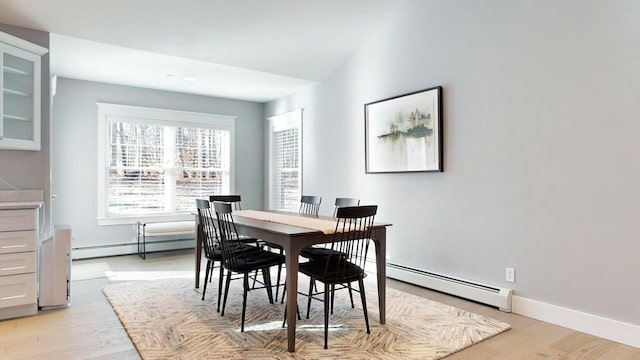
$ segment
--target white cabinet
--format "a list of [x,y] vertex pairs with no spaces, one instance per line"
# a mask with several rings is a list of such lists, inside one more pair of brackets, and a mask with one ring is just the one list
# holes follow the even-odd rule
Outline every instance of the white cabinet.
[[20,199],[16,201],[6,198],[14,195],[7,191],[0,191],[0,320],[3,319],[36,314],[38,310],[37,286],[38,222],[38,210],[42,203],[41,198],[42,191],[25,191],[27,194],[33,192],[37,193],[37,198],[27,201]]
[[21,150],[41,150],[41,119],[40,115],[41,103],[41,56],[46,53],[47,49],[0,31],[0,86],[2,93],[0,100],[0,149]]

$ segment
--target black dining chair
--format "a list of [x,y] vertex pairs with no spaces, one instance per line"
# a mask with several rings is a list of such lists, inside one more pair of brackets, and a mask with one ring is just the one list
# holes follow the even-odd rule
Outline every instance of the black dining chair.
[[[300,200],[300,204],[298,213],[303,215],[314,216],[318,216],[322,198],[321,196],[302,195]],[[268,243],[269,246],[280,250],[280,254],[283,254],[283,249],[280,245]],[[284,303],[284,299],[286,292],[286,284],[284,285],[281,303]],[[281,271],[281,266],[278,270],[278,279]],[[276,288],[276,300],[278,296],[278,291]]]
[[[220,244],[219,235],[215,225],[216,217],[212,214],[209,201],[202,199],[196,199],[196,205],[198,216],[198,225],[197,230],[199,233],[199,238],[202,239],[204,254],[207,262],[202,295],[202,300],[204,300],[207,288],[207,283],[210,282],[216,262],[219,262],[220,272],[218,283],[218,291],[217,312],[220,312],[222,289],[224,270],[222,265],[223,253]],[[241,243],[235,243],[231,245],[233,251],[241,251],[250,252],[258,250],[256,247]]]
[[249,251],[234,249],[234,242],[238,243],[238,235],[232,214],[232,208],[230,203],[220,202],[213,203],[216,214],[220,241],[223,257],[223,266],[227,271],[226,281],[221,315],[224,315],[232,273],[242,274],[243,282],[243,299],[241,327],[241,332],[245,331],[244,330],[247,296],[248,291],[252,290],[249,285],[249,274],[257,270],[262,272],[264,284],[264,288],[266,288],[270,303],[274,303],[273,298],[269,267],[280,265],[284,263],[285,259],[283,255],[260,249]]
[[[241,195],[212,195],[208,198],[211,203],[216,201],[228,203],[232,205],[233,210],[242,210],[241,203]],[[257,243],[261,240],[243,235],[239,235],[238,237],[241,242],[248,243]]]
[[[312,216],[318,216],[320,206],[322,198],[321,196],[311,196],[303,195],[301,197],[299,211],[300,214]],[[279,254],[284,254],[284,249],[280,245],[268,242],[265,241],[263,245],[271,249],[275,249],[279,251]],[[276,300],[277,300],[279,292],[280,281],[282,269],[282,265],[279,265],[278,269],[276,289]],[[286,291],[286,285],[284,285],[281,302],[283,304]]]
[[349,198],[339,197],[335,200],[335,204],[333,215],[333,217],[336,217],[338,208],[343,207],[359,206],[360,202],[360,200],[355,198]]
[[[328,244],[317,244],[319,245],[305,247],[301,251],[301,256],[306,258],[312,260],[320,258],[324,258],[327,254],[329,250],[327,248]],[[333,217],[336,217],[338,209],[341,207],[354,206],[358,206],[360,202],[360,199],[348,198],[336,198],[334,211],[333,213]]]
[[[306,247],[301,250],[301,256],[310,260],[315,260],[319,259],[321,260],[328,255],[329,249],[330,244],[316,244],[318,245],[310,246]],[[354,206],[358,206],[360,202],[360,199],[350,198],[336,198],[335,202],[335,206],[333,214],[333,217],[336,217],[338,209],[341,207]],[[349,286],[349,293],[351,300],[352,308],[354,305],[351,289]],[[331,313],[333,313],[333,304],[331,307]]]
[[[364,315],[367,333],[370,333],[366,303],[364,280],[366,273],[364,268],[374,220],[377,210],[377,205],[346,207],[339,207],[336,215],[337,221],[334,235],[329,247],[330,253],[322,259],[299,264],[299,271],[310,278],[307,311],[307,319],[310,309],[312,300],[316,295],[324,294],[324,349],[328,348],[328,328],[330,300],[329,296],[334,293],[336,285],[346,288],[350,283],[358,281],[359,287]],[[313,293],[313,282],[323,282],[325,291],[318,293]]]
[[[208,198],[211,203],[217,201],[229,203],[232,205],[233,210],[242,210],[241,201],[241,195],[212,195]],[[261,245],[261,240],[245,235],[239,234],[238,238],[240,242],[251,244]],[[252,287],[255,287],[256,281],[258,277],[257,271],[253,277],[254,281]],[[278,280],[279,283],[279,277]],[[277,294],[276,297],[277,300]]]
[[[233,210],[241,210],[241,195],[212,195],[208,197],[210,202],[218,201],[225,202],[232,204]],[[261,241],[255,238],[243,235],[238,236],[239,241],[245,243],[249,244],[256,245]],[[212,271],[209,278],[210,283],[212,279],[213,271]],[[258,275],[257,272],[254,276],[254,284]]]
[[[318,244],[318,245],[306,247],[301,250],[301,256],[306,258],[310,260],[321,260],[328,255],[329,248],[327,247],[331,244]],[[337,210],[341,207],[359,206],[361,200],[353,198],[336,198],[334,210],[333,215],[334,219],[337,215]],[[352,309],[355,307],[352,290],[349,283],[348,288]],[[331,300],[331,314],[333,314],[333,303],[334,295],[332,291]],[[314,286],[315,289],[315,283]]]
[[213,223],[215,218],[211,217],[209,202],[205,200],[196,199],[196,204],[199,222],[198,225],[197,230],[203,243],[204,254],[207,261],[206,267],[205,278],[202,296],[202,300],[204,300],[207,287],[207,283],[211,281],[210,275],[213,271],[215,262],[219,262],[220,273],[219,277],[218,292],[217,311],[220,312],[220,304],[224,270],[222,264],[222,252],[218,244],[218,239],[217,231]]
[[318,216],[322,198],[321,196],[315,196],[303,195],[301,197],[299,211],[300,214]]

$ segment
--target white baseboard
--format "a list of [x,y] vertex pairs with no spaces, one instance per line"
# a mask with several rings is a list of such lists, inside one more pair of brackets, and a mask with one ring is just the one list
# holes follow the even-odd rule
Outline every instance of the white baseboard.
[[[81,247],[72,249],[72,259],[74,260],[122,255],[137,254],[137,243],[130,243],[126,244],[118,244],[101,246]],[[146,246],[146,250],[147,254],[152,252],[173,250],[190,249],[195,249],[195,239],[178,239],[180,240],[147,241]]]
[[517,296],[512,296],[512,312],[529,317],[589,334],[634,347],[640,348],[640,326],[583,312]]

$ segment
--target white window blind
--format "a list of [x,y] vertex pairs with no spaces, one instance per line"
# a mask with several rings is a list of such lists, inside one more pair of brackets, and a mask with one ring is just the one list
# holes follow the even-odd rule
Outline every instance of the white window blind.
[[301,193],[302,177],[302,110],[296,110],[280,115],[269,117],[270,128],[270,208],[280,210],[298,211]]
[[150,213],[164,211],[164,177],[165,173],[164,162],[163,126],[146,125],[117,121],[109,121],[110,154],[107,190],[108,214],[136,214],[146,209]]
[[122,223],[124,219],[183,218],[190,218],[195,210],[195,199],[217,194],[227,194],[232,192],[232,158],[233,118],[203,114],[105,104],[99,104],[99,119],[104,130],[99,139],[99,145],[105,152],[99,152],[99,194],[98,217],[100,223]]
[[188,211],[194,209],[196,198],[206,198],[210,195],[231,193],[230,186],[230,131],[220,130],[179,127],[175,133],[176,154],[175,158],[176,178],[176,210],[181,211]]

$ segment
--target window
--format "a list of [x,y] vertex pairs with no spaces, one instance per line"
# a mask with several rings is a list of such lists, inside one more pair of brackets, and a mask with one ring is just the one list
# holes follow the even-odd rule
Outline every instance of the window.
[[269,205],[270,209],[298,211],[302,189],[302,110],[300,109],[269,118],[270,138],[269,144],[270,148]]
[[98,220],[101,225],[128,223],[135,219],[154,220],[168,220],[191,219],[195,210],[195,199],[217,194],[232,193],[234,117],[99,103],[98,176]]

